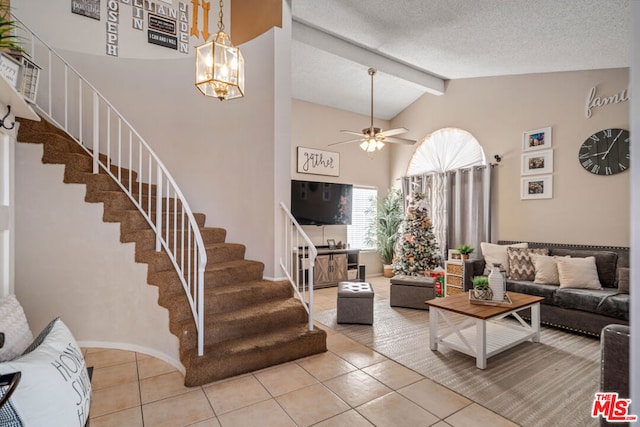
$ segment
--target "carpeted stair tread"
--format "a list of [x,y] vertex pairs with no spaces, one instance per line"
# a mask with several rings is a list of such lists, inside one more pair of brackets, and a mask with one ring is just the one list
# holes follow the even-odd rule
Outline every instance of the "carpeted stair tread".
[[[258,304],[279,299],[284,300],[293,297],[293,290],[290,283],[286,281],[281,281],[275,282],[263,280],[257,280],[232,284],[224,287],[218,287],[208,288],[204,290],[204,307],[205,313],[209,314],[222,313],[246,308],[252,305]],[[165,307],[177,307],[171,313],[171,322],[177,322],[192,318],[192,314],[190,309],[187,304],[180,309],[179,299],[184,295],[180,294],[175,294],[165,297],[161,294],[159,298],[159,303]]]
[[[205,288],[224,286],[234,283],[262,279],[264,264],[258,261],[244,260],[239,260],[222,263],[212,265],[208,264],[205,273]],[[178,292],[182,292],[182,286],[175,271],[167,270],[169,271],[148,272],[148,282],[161,288],[161,292],[163,291],[169,294]]]
[[[105,210],[103,214],[103,220],[106,222],[120,222],[132,229],[137,229],[145,227],[148,224],[139,210],[135,209],[121,209],[117,210]],[[169,213],[164,212],[162,216],[163,228],[166,227],[166,222],[168,219],[170,227],[173,227],[174,223],[181,224],[183,220],[180,214],[174,216],[173,212]],[[203,226],[206,218],[204,214],[198,213],[194,213],[193,215],[199,228]],[[188,218],[184,217],[184,222],[185,226],[188,222]],[[152,220],[155,220],[155,215],[152,215]]]
[[42,133],[51,133],[60,135],[65,137],[69,137],[65,132],[52,123],[44,119],[39,121],[35,121],[23,118],[19,118],[20,126],[18,131],[17,140],[20,142],[29,142],[38,137]]
[[[123,243],[136,243],[136,250],[142,250],[155,249],[155,232],[149,228],[145,229],[131,230],[125,230],[121,229],[120,241]],[[226,230],[221,228],[209,227],[201,227],[200,230],[204,245],[212,243],[223,243],[226,238]],[[169,239],[172,240],[175,233],[171,232],[169,234]],[[182,233],[179,231],[177,234],[177,239],[181,238]]]
[[225,286],[234,283],[262,279],[264,268],[263,262],[248,260],[235,260],[221,263],[208,263],[205,272],[205,286]]
[[[240,244],[228,243],[214,243],[205,245],[208,263],[218,263],[236,260],[244,260],[245,246]],[[136,262],[145,263],[149,264],[153,271],[172,270],[173,265],[169,257],[164,250],[160,251],[155,251],[155,244],[153,248],[145,250],[136,250],[135,258]],[[189,259],[186,252],[184,260],[182,258],[182,252],[180,249],[181,241],[177,240],[177,245],[176,258],[179,264],[184,261],[186,263]],[[168,240],[169,247],[173,248],[174,240]],[[193,257],[193,251],[191,253]]]
[[249,337],[227,342],[222,345],[214,345],[205,347],[203,356],[198,356],[195,352],[182,356],[182,361],[186,368],[185,381],[185,386],[190,387],[198,386],[222,379],[241,374],[254,371],[326,351],[326,332],[320,329],[309,331],[306,325],[292,325],[292,326],[258,336]]
[[[204,341],[206,346],[215,343],[222,343],[226,341],[254,335],[259,335],[295,324],[304,324],[308,321],[306,311],[298,299],[290,298],[264,302],[236,310],[223,313],[207,313],[204,319]],[[181,338],[180,343],[180,350],[195,349],[197,345],[197,333],[193,319],[185,319],[176,324],[170,319],[170,326],[172,331],[180,333]]]

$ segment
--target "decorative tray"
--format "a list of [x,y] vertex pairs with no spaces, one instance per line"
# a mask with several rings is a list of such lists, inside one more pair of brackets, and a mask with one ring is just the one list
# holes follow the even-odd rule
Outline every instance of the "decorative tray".
[[469,303],[474,304],[491,306],[508,307],[514,304],[513,303],[509,296],[507,292],[505,292],[504,301],[485,300],[477,299],[473,297],[473,292],[469,290]]

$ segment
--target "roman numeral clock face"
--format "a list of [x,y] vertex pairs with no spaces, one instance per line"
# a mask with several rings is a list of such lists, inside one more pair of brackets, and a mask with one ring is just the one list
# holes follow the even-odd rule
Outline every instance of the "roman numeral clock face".
[[578,155],[579,161],[584,169],[594,174],[601,175],[613,175],[624,171],[628,169],[630,164],[630,136],[628,130],[611,128],[599,131],[590,136],[580,147]]

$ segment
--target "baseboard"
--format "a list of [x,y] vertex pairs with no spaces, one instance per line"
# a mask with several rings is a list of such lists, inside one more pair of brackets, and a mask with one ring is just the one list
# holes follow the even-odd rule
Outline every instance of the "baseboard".
[[99,348],[123,350],[146,354],[161,360],[173,366],[184,375],[187,371],[180,361],[173,358],[166,354],[150,348],[127,343],[120,343],[97,341],[78,341],[78,345],[83,348]]

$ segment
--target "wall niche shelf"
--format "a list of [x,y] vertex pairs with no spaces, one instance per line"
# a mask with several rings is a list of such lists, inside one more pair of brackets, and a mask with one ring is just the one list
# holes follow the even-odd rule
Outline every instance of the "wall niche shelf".
[[[0,103],[6,106],[11,106],[11,113],[17,117],[29,119],[29,120],[40,121],[40,117],[36,114],[32,107],[25,101],[23,96],[3,77],[0,80]],[[0,116],[6,114],[6,110],[1,112],[0,111]]]

